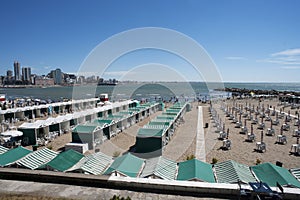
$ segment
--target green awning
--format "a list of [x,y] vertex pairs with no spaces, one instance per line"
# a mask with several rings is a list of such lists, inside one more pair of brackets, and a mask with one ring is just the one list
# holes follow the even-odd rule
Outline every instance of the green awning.
[[122,174],[126,176],[133,177],[137,177],[141,169],[144,162],[144,160],[137,157],[129,153],[119,157],[117,157],[112,164],[105,172],[104,174],[109,175],[116,171],[117,172]]
[[201,181],[214,183],[215,181],[213,172],[212,167],[212,165],[198,160],[196,159],[191,159],[193,160],[189,160],[182,162],[180,162],[179,165],[177,180],[197,180]]
[[0,154],[0,166],[2,167],[7,166],[14,163],[28,154],[32,152],[32,151],[20,146],[14,149],[11,149],[8,151],[2,154]]
[[259,165],[250,167],[255,174],[257,178],[261,181],[266,183],[270,186],[276,187],[276,186],[277,181],[280,185],[285,186],[297,187],[300,188],[300,182],[285,168],[277,166],[271,163],[264,163]]
[[72,132],[83,133],[92,133],[96,130],[97,126],[95,125],[77,125],[72,131]]
[[143,138],[148,137],[146,138],[151,137],[162,137],[163,133],[164,135],[164,130],[162,129],[155,129],[141,128],[138,130],[137,137],[145,137]]
[[250,170],[249,166],[238,163],[236,161],[230,160],[228,161],[227,161],[215,164],[214,166],[216,174],[217,182],[220,183],[237,183],[238,181],[242,181],[243,183],[256,182],[256,180],[252,174]]
[[52,160],[45,165],[45,167],[50,167],[51,169],[63,172],[67,171],[69,169],[75,165],[83,158],[85,156],[71,149],[70,150],[62,152]]
[[114,122],[113,120],[105,119],[95,119],[92,123],[92,124],[102,127],[108,125],[109,125]]
[[151,121],[147,124],[150,125],[158,125],[169,126],[170,124],[170,122],[166,122],[165,120],[165,122],[155,121]]

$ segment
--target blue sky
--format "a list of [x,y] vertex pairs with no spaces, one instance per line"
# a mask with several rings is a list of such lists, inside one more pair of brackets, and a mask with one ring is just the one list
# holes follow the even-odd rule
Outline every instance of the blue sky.
[[[100,43],[113,35],[130,29],[144,27],[161,27],[176,30],[194,39],[204,48],[215,62],[224,81],[245,82],[299,82],[300,66],[300,1],[294,0],[252,0],[246,1],[216,0],[178,1],[174,0],[154,1],[136,1],[132,0],[106,1],[46,0],[42,1],[36,0],[1,0],[0,5],[0,74],[5,74],[8,69],[12,69],[13,62],[17,60],[24,66],[31,66],[34,73],[44,74],[55,68],[60,68],[65,72],[77,72],[81,64],[89,53]],[[107,69],[106,77],[119,78],[122,74],[135,66],[150,63],[159,63],[173,67],[188,80],[197,80],[201,79],[187,62],[169,53],[153,50],[133,52],[120,58]]]

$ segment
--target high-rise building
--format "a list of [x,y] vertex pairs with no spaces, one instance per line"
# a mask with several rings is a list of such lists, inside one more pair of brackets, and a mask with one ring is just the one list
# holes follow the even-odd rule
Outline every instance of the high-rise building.
[[26,83],[30,83],[31,73],[31,68],[29,67],[23,67],[22,70],[22,80]]
[[63,76],[61,69],[57,68],[58,69],[54,70],[54,76],[53,76],[55,84],[58,85],[62,84],[62,80]]
[[14,75],[15,81],[20,81],[21,79],[20,67],[20,63],[16,61],[14,63]]
[[6,72],[7,75],[6,76],[11,79],[13,75],[13,74],[12,70],[7,70],[7,74]]

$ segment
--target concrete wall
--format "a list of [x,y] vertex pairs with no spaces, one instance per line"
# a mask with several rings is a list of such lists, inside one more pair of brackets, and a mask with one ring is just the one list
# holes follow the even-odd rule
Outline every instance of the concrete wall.
[[[239,193],[239,188],[237,184],[229,184],[211,183],[187,181],[174,181],[155,179],[134,178],[109,176],[98,176],[73,173],[66,173],[47,171],[34,170],[11,168],[0,168],[0,179],[11,180],[29,181],[51,183],[56,183],[69,185],[73,185],[93,187],[128,190],[133,191],[166,194],[175,194],[183,196],[206,197],[210,197],[228,199],[238,199]],[[282,195],[284,199],[300,199],[300,189],[284,188],[285,193]],[[242,186],[245,188],[249,189],[249,186]],[[275,191],[276,191],[276,188],[271,188]]]

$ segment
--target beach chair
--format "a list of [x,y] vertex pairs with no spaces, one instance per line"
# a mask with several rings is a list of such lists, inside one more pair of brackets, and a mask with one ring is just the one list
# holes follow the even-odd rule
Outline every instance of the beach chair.
[[248,132],[246,141],[250,142],[254,142],[256,138],[255,134],[251,133],[249,133]]
[[242,134],[246,134],[248,132],[248,128],[246,126],[242,126],[240,133]]
[[225,139],[224,141],[223,139],[223,144],[222,148],[226,150],[232,149],[231,148],[231,141],[229,139]]
[[260,122],[257,128],[260,129],[264,129],[265,127],[265,123],[261,122],[261,124]]
[[222,140],[226,138],[227,138],[227,133],[223,131],[221,131],[219,135],[219,139],[223,139]]
[[235,128],[240,128],[242,126],[242,122],[241,121],[237,121],[239,122],[236,122]]
[[285,123],[285,124],[282,125],[283,130],[285,131],[289,131],[290,129],[290,125]]
[[286,144],[287,142],[287,137],[284,135],[279,135],[278,134],[276,143],[282,144]]
[[256,145],[256,151],[261,152],[265,152],[266,150],[266,144],[263,142],[257,142]]
[[258,123],[258,119],[256,118],[253,119],[251,124],[257,124]]
[[293,136],[296,137],[300,137],[300,130],[299,129],[295,129]]
[[272,121],[272,125],[278,125],[279,124],[279,120],[277,119],[276,119]]
[[291,149],[291,151],[290,152],[295,155],[300,155],[300,144],[292,144]]
[[265,121],[271,121],[271,117],[268,115],[267,117],[266,115]]
[[275,134],[275,130],[272,128],[268,128],[267,131],[266,135],[269,136],[274,136]]

